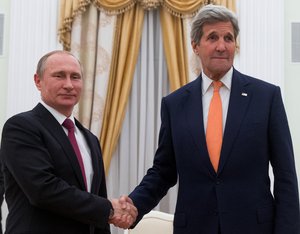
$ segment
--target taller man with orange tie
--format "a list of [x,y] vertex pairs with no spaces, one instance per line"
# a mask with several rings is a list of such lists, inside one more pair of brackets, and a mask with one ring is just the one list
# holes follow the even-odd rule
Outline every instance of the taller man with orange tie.
[[34,79],[37,88],[41,94],[41,102],[30,111],[18,114],[10,118],[5,124],[3,129],[0,153],[2,162],[5,188],[5,197],[9,211],[6,223],[6,234],[110,234],[109,223],[125,222],[120,226],[126,227],[136,219],[136,209],[131,205],[121,206],[117,199],[107,200],[105,177],[100,146],[97,137],[79,123],[74,117],[72,113],[74,106],[78,103],[83,85],[82,69],[79,61],[71,53],[64,51],[53,51],[43,56],[39,61]]
[[[236,44],[239,28],[236,16],[225,7],[208,5],[201,9],[194,19],[191,30],[191,42],[194,53],[200,57],[203,70],[197,79],[162,99],[161,110],[161,125],[158,148],[156,152],[153,165],[140,183],[129,196],[139,212],[137,222],[147,213],[157,205],[161,199],[174,184],[179,183],[178,195],[174,219],[174,234],[299,234],[299,203],[298,186],[291,138],[286,115],[279,87],[238,72],[233,66]],[[271,164],[274,177],[274,189],[272,192],[269,170]]]

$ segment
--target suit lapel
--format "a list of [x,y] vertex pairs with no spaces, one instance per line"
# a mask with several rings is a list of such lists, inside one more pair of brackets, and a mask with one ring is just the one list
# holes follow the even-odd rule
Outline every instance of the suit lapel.
[[231,91],[229,103],[227,116],[224,134],[220,160],[219,166],[218,173],[220,173],[224,167],[224,166],[229,158],[231,150],[234,144],[234,142],[237,136],[244,117],[252,96],[252,94],[249,86],[249,82],[246,76],[243,75],[234,69],[232,81]]
[[61,146],[65,153],[65,155],[69,160],[72,167],[82,189],[85,190],[85,186],[84,181],[78,161],[76,155],[70,142],[67,136],[60,125],[50,112],[41,104],[39,104],[32,110],[39,116],[39,120],[41,123],[48,131],[57,141]]
[[183,110],[186,115],[187,125],[188,129],[192,136],[194,142],[197,146],[199,153],[195,156],[202,161],[201,165],[205,165],[206,169],[208,169],[210,174],[216,174],[210,161],[207,149],[203,118],[202,94],[202,79],[200,75],[187,89],[187,96],[186,100],[183,104],[184,108]]

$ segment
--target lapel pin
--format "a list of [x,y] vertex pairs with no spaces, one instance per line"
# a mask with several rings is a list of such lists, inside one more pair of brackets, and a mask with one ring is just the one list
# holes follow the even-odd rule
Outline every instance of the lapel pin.
[[242,93],[241,95],[246,97],[248,94],[246,93]]

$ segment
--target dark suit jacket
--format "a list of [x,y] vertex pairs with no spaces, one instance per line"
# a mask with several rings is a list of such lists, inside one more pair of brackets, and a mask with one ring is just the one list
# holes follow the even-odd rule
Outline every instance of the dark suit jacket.
[[104,170],[99,142],[97,138],[76,120],[76,125],[83,133],[90,148],[94,173],[92,184],[91,193],[86,192],[83,179],[75,153],[63,129],[50,112],[43,105],[39,104],[32,110],[13,116],[4,124],[0,154],[4,168],[5,190],[5,196],[9,212],[6,223],[6,233],[46,234],[79,234],[92,233],[105,234],[110,233],[109,229],[108,220],[111,204],[106,198],[107,196]]
[[[219,227],[222,234],[299,234],[299,199],[291,137],[279,87],[242,74],[234,70],[228,111],[218,172],[215,172],[210,161],[207,149],[203,121],[201,81],[201,77],[162,99],[161,109],[162,121],[159,139],[159,145],[154,159],[154,163],[140,184],[130,195],[139,212],[138,220],[146,213],[155,207],[171,186],[175,185],[178,176],[179,187],[174,222],[174,234],[217,234]],[[274,175],[274,195],[270,192],[269,162],[272,166]]]
[[4,182],[2,170],[2,164],[0,159],[0,234],[4,233],[2,231],[2,213],[1,208],[3,203],[4,197]]

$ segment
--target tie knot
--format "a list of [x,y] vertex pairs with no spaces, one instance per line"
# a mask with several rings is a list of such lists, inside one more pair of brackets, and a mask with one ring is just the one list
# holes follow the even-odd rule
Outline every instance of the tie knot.
[[219,91],[220,87],[224,84],[220,81],[213,81],[213,85],[214,91]]
[[74,129],[74,123],[72,121],[72,119],[71,121],[68,117],[67,120],[66,118],[62,125],[66,128],[69,130],[67,131],[72,131],[70,130]]

